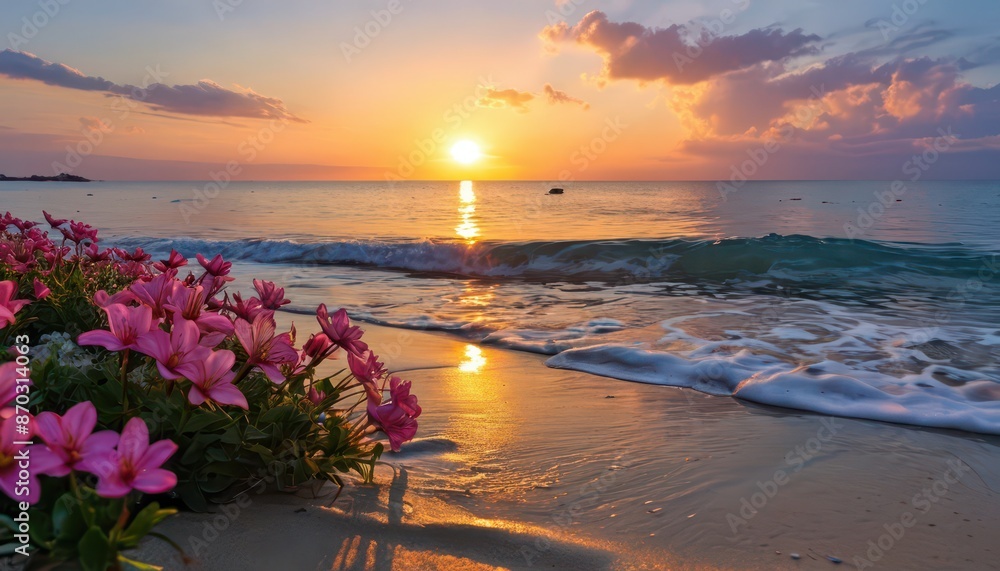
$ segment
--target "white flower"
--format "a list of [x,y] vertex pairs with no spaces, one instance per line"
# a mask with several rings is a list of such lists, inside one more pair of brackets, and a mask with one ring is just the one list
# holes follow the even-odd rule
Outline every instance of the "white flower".
[[93,357],[73,342],[73,337],[63,331],[44,335],[39,338],[40,343],[32,348],[32,357],[35,362],[42,363],[51,358],[55,358],[60,366],[67,366],[79,369],[90,368],[93,364]]

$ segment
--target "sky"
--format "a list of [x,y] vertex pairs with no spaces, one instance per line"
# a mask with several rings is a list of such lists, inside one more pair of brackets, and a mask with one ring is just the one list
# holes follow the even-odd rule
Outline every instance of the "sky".
[[[13,0],[0,5],[0,173],[10,176],[64,172],[106,180],[308,179],[425,180],[435,179],[618,180],[911,179],[1000,179],[1000,30],[1000,3],[993,0],[679,0],[510,0],[500,3],[441,0],[173,0],[167,3],[114,0]],[[450,151],[458,142],[480,148],[481,156],[457,161]]]

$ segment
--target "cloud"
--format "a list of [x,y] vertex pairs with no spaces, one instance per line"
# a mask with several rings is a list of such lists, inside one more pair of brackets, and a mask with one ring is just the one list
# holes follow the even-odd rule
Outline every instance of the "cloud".
[[935,166],[934,177],[984,177],[995,168],[988,157],[997,150],[1000,137],[1000,85],[983,89],[961,79],[968,62],[952,58],[898,58],[884,63],[851,53],[802,70],[790,70],[781,65],[762,64],[676,92],[670,103],[689,133],[676,151],[682,156],[704,159],[715,164],[746,159],[746,150],[759,147],[766,139],[781,141],[781,150],[768,167],[784,176],[813,176],[888,178],[900,176],[900,167],[909,157],[925,152],[944,129],[959,139],[944,152],[952,162]]
[[14,79],[39,81],[48,85],[120,96],[146,104],[153,110],[190,115],[222,117],[239,117],[287,120],[297,122],[306,122],[288,111],[281,99],[263,96],[250,89],[231,90],[209,80],[203,80],[194,85],[168,85],[160,83],[154,83],[144,88],[126,84],[117,84],[101,77],[88,76],[78,70],[60,63],[50,62],[29,53],[6,49],[0,52],[0,74]]
[[550,104],[562,104],[564,103],[580,105],[585,110],[589,110],[590,106],[587,102],[569,95],[565,92],[556,89],[550,84],[546,83],[543,88],[543,92]]
[[143,128],[133,125],[129,125],[123,128],[122,132],[128,135],[140,135],[146,132]]
[[499,90],[490,88],[483,96],[479,98],[476,104],[480,107],[496,109],[511,108],[523,112],[528,110],[527,104],[535,98],[535,95],[529,92],[522,92],[515,89],[509,89]]
[[714,36],[706,29],[692,26],[674,25],[664,29],[648,28],[636,22],[612,23],[602,11],[595,10],[587,14],[574,26],[562,22],[545,27],[539,35],[551,47],[571,42],[587,47],[604,57],[604,66],[600,77],[602,81],[626,79],[645,81],[664,80],[672,84],[693,84],[721,74],[742,69],[764,62],[781,61],[794,56],[819,53],[814,44],[820,40],[819,36],[805,34],[799,29],[788,32],[775,28],[752,30],[742,35],[726,36]]
[[96,117],[86,116],[88,117],[81,117],[79,120],[84,129],[88,131],[92,131],[109,132],[113,131],[113,127],[109,126],[100,119]]

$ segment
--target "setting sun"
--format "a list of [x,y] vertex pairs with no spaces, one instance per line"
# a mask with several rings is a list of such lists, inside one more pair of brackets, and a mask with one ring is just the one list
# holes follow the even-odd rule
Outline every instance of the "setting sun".
[[454,160],[463,164],[470,164],[480,159],[482,155],[479,147],[475,142],[467,140],[461,140],[454,144],[451,148],[450,152]]

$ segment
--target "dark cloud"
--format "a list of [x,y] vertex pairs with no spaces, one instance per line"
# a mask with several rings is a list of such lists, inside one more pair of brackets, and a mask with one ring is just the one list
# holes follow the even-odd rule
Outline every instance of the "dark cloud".
[[676,25],[661,29],[649,28],[634,22],[612,23],[603,12],[595,10],[587,14],[574,26],[561,22],[543,29],[539,36],[553,46],[567,42],[574,42],[592,49],[604,58],[603,80],[629,79],[644,81],[665,80],[672,84],[693,84],[721,74],[746,68],[763,62],[778,61],[795,56],[816,53],[819,36],[805,34],[799,29],[787,32],[777,28],[751,30],[743,35],[713,36],[704,28]]
[[590,106],[587,102],[581,99],[571,96],[565,92],[555,89],[552,85],[547,83],[543,87],[543,92],[550,104],[573,104],[580,105],[584,110],[588,110]]
[[80,71],[62,64],[44,60],[30,53],[7,49],[0,52],[0,74],[14,79],[39,81],[49,85],[72,89],[98,92],[125,97],[146,104],[152,109],[165,112],[204,116],[278,119],[299,122],[305,122],[289,112],[281,99],[263,96],[249,89],[238,91],[228,89],[208,80],[203,80],[194,85],[170,85],[154,83],[145,88],[124,84],[117,84],[101,77],[88,76]]

